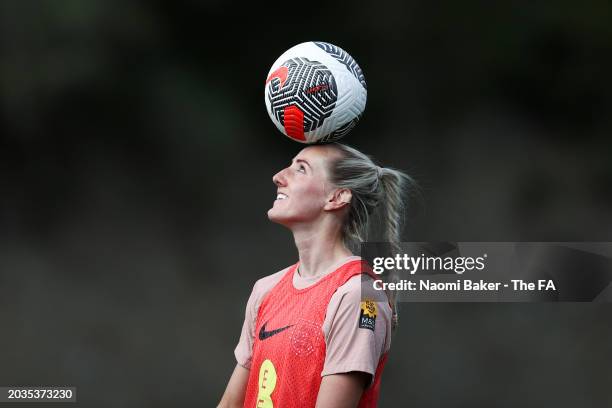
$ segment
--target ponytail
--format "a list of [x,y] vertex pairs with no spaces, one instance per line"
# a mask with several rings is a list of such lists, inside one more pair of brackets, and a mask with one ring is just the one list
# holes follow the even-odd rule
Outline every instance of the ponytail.
[[[370,157],[351,147],[337,143],[332,144],[341,152],[341,157],[332,164],[330,170],[330,181],[337,187],[351,189],[352,197],[348,215],[343,228],[343,237],[346,245],[353,248],[361,242],[367,241],[371,216],[376,212],[381,223],[383,237],[389,244],[393,253],[400,252],[401,232],[404,212],[406,208],[406,192],[416,184],[411,177],[396,169],[380,167],[375,164]],[[386,291],[393,314],[392,327],[396,327],[398,323],[398,306],[395,291]],[[387,278],[391,282],[398,282],[397,271],[392,271]]]
[[[400,171],[390,168],[379,168],[382,193],[384,198],[382,201],[381,216],[385,234],[385,240],[389,243],[391,251],[395,254],[400,252],[401,232],[406,206],[406,202],[404,198],[404,194],[410,187],[415,185],[414,180],[406,174]],[[392,324],[393,328],[397,327],[399,315],[397,296],[397,291],[388,290],[387,294],[393,313],[393,319]],[[397,283],[399,279],[398,273],[396,269],[392,269],[387,278],[389,282]]]

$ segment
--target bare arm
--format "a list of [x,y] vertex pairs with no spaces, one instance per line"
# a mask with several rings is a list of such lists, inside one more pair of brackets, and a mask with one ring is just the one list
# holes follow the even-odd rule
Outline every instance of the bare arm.
[[231,376],[222,398],[217,408],[241,408],[243,407],[247,384],[250,371],[238,364],[237,364]]
[[357,407],[365,386],[371,378],[370,374],[359,372],[351,372],[347,373],[323,376],[317,399],[316,408],[353,408]]

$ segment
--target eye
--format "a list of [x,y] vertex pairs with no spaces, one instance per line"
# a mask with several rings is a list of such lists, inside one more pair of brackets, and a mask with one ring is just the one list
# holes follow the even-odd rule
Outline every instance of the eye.
[[304,165],[300,164],[298,167],[297,171],[299,172],[306,173],[306,170]]

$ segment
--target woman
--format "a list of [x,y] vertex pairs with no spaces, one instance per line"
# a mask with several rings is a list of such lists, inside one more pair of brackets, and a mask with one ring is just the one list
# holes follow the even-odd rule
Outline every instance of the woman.
[[348,248],[366,240],[370,216],[379,213],[387,242],[397,245],[399,239],[403,189],[412,181],[408,176],[396,170],[378,167],[366,155],[351,147],[336,143],[306,147],[293,159],[291,164],[272,178],[277,187],[277,197],[268,213],[269,220],[285,226],[292,231],[299,256],[298,263],[256,282],[248,302],[241,338],[235,352],[237,364],[220,403],[219,407],[376,407],[381,374],[390,344],[391,330],[397,315],[394,300],[374,291],[370,282],[362,283],[362,279],[371,279],[369,270]]

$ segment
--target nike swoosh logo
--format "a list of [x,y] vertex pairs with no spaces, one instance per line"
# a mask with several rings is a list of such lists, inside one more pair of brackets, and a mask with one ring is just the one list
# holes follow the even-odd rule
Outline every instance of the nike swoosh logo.
[[264,340],[277,334],[291,327],[293,326],[291,325],[269,331],[265,330],[267,323],[267,321],[261,328],[259,332],[259,338],[260,340]]

